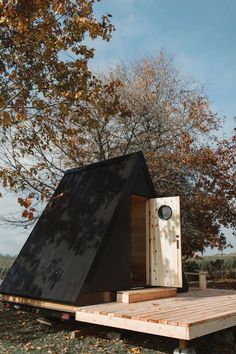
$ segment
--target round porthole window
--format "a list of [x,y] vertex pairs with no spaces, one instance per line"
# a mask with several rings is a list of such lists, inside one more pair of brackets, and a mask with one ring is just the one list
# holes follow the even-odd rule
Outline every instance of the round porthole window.
[[172,214],[172,209],[168,206],[164,205],[160,207],[158,211],[158,215],[160,219],[165,220],[167,220],[171,218]]

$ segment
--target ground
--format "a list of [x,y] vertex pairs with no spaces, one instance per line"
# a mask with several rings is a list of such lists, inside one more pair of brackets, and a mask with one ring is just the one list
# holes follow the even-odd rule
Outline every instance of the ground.
[[207,287],[211,288],[224,289],[236,290],[236,279],[227,279],[227,278],[223,280],[216,280],[208,281],[207,283]]
[[[29,352],[34,353],[64,354],[82,353],[86,354],[93,353],[103,353],[164,354],[173,353],[174,348],[178,346],[178,341],[173,339],[127,331],[120,331],[105,327],[85,324],[81,323],[55,322],[50,326],[38,322],[33,314],[25,313],[20,311],[4,310],[0,307],[0,353],[16,354]],[[225,353],[236,354],[236,343],[227,345],[219,343],[213,334],[192,342],[197,352],[207,354],[221,354]],[[72,339],[71,334],[76,328],[80,330],[78,338]]]

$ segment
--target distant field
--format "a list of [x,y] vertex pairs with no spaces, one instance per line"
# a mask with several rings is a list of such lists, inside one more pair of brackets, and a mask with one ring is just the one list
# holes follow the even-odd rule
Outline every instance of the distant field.
[[[196,258],[192,258],[188,260],[184,263],[184,267],[185,271],[189,272],[193,272],[206,271],[208,272],[210,278],[215,279],[219,279],[232,278],[236,279],[236,253],[233,253],[229,255],[223,255],[207,256]],[[3,279],[14,261],[16,257],[12,256],[6,256],[0,254],[0,279]]]
[[15,259],[16,258],[12,256],[8,256],[0,255],[0,279],[3,279],[5,276],[7,272],[11,266]]
[[198,259],[194,258],[190,259],[185,262],[185,271],[192,272],[207,271],[210,277],[215,279],[232,278],[236,278],[236,253],[231,253],[233,254],[225,255],[205,256]]

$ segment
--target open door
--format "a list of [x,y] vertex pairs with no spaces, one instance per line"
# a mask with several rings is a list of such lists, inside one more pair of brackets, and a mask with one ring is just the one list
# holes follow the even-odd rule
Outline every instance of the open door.
[[147,259],[147,262],[149,270],[147,280],[147,284],[154,286],[182,287],[182,274],[181,239],[180,216],[180,197],[166,197],[164,198],[156,198],[150,199],[147,203],[147,207],[149,218],[149,251]]

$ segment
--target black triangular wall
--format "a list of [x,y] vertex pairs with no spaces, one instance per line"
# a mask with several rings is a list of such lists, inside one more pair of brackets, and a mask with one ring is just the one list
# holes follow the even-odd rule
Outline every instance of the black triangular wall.
[[[129,155],[94,164],[80,169],[75,169],[65,174],[54,195],[33,230],[8,274],[1,285],[0,293],[65,303],[75,304],[81,292],[102,291],[110,291],[128,287],[129,282],[130,222],[130,195],[137,192],[146,196],[149,188],[149,195],[154,197],[155,192],[149,178],[142,152]],[[107,267],[113,269],[111,273],[105,274]]]

